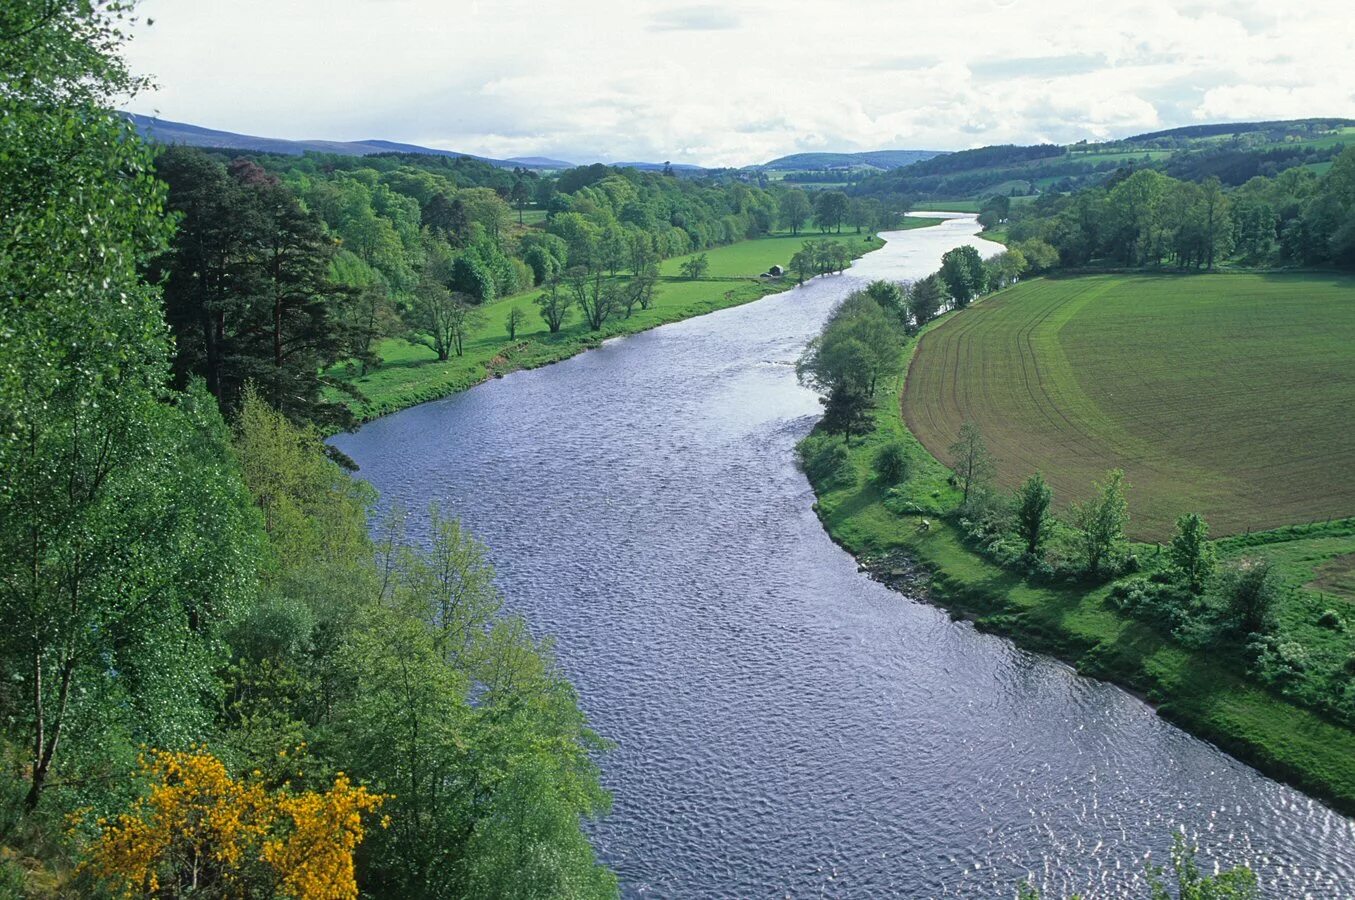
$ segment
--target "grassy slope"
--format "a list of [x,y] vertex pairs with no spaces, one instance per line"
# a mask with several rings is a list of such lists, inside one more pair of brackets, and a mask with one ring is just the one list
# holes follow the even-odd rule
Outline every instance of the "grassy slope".
[[[1088,675],[1112,681],[1147,696],[1164,716],[1268,773],[1320,797],[1347,814],[1355,813],[1355,734],[1244,679],[1210,654],[1192,653],[1145,625],[1120,614],[1105,602],[1109,590],[1034,585],[982,558],[966,546],[959,530],[937,514],[955,507],[959,494],[948,482],[949,473],[905,427],[898,404],[903,379],[901,374],[880,395],[874,432],[852,446],[853,476],[838,484],[815,483],[818,514],[834,540],[864,561],[886,571],[896,553],[919,563],[931,573],[928,597],[983,629],[1010,636],[1023,646],[1060,657]],[[1221,546],[1226,556],[1249,552],[1254,544],[1268,540],[1267,552],[1283,549],[1313,568],[1355,551],[1355,527],[1347,523],[1344,535],[1304,537],[1285,542],[1285,534],[1252,535]],[[888,503],[894,510],[917,509],[922,513],[892,512],[871,473],[871,461],[879,446],[892,440],[904,444],[912,464],[912,475]],[[904,369],[916,346],[915,341],[905,353]],[[924,516],[931,529],[918,528]],[[1306,602],[1317,595],[1299,592]]]
[[1355,449],[1355,413],[1350,406],[1355,380],[1355,278],[1323,274],[1218,274],[1205,276],[1113,275],[1031,280],[930,332],[921,343],[903,399],[908,424],[932,453],[942,457],[964,418],[977,423],[998,462],[1000,484],[1009,488],[1039,468],[1061,501],[1083,499],[1108,468],[1123,467],[1131,487],[1132,534],[1143,539],[1165,539],[1179,514],[1198,510],[1220,535],[1342,516],[1355,511]]
[[[650,310],[636,309],[632,317],[609,320],[600,332],[591,332],[575,312],[558,335],[550,335],[533,302],[540,292],[535,290],[497,301],[484,308],[485,324],[467,339],[463,356],[440,363],[431,349],[399,339],[385,340],[379,350],[384,365],[362,376],[353,365],[338,366],[332,373],[349,380],[366,400],[350,399],[350,407],[363,421],[464,390],[487,379],[516,369],[533,368],[570,357],[611,337],[636,332],[751,301],[794,286],[790,277],[775,282],[756,278],[774,263],[784,265],[805,240],[823,237],[816,231],[793,237],[782,235],[706,250],[711,266],[707,278],[693,282],[675,276],[685,256],[663,262],[663,277]],[[825,237],[845,242],[856,257],[881,245],[877,238],[846,232]],[[526,314],[514,341],[508,341],[505,322],[514,306]],[[907,228],[926,227],[938,220],[906,219]]]

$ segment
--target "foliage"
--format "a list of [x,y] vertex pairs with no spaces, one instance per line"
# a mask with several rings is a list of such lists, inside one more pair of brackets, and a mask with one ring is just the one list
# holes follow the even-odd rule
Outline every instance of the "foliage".
[[343,325],[350,295],[332,281],[335,247],[317,216],[307,211],[278,179],[254,164],[238,159],[227,168],[199,151],[175,146],[160,153],[155,173],[169,185],[167,205],[178,216],[179,228],[170,249],[152,263],[149,278],[165,284],[165,313],[175,337],[175,371],[180,386],[192,377],[202,377],[227,414],[237,409],[244,386],[251,382],[274,404],[296,420],[346,424],[350,419],[345,408],[322,399],[322,369],[359,352]]
[[681,267],[682,276],[691,280],[697,280],[704,277],[709,268],[709,258],[707,254],[703,253],[692,257],[684,262]]
[[982,292],[987,282],[982,260],[976,248],[969,245],[964,245],[948,251],[942,256],[942,265],[938,275],[945,285],[948,293],[958,308],[962,308]]
[[1035,472],[1016,490],[1014,502],[1017,533],[1024,543],[1026,553],[1033,557],[1037,557],[1047,537],[1049,512],[1052,499],[1052,491],[1039,473]]
[[905,448],[900,442],[891,442],[883,445],[878,449],[874,458],[874,470],[878,478],[885,486],[892,486],[908,479],[910,468],[910,462]]
[[835,484],[844,483],[855,478],[848,450],[844,445],[834,441],[812,441],[808,440],[800,445],[799,452],[802,464],[812,483]]
[[204,749],[179,752],[153,751],[141,759],[141,774],[148,782],[148,792],[113,820],[99,819],[97,836],[82,867],[95,880],[121,896],[246,896],[258,893],[301,898],[358,898],[354,872],[354,852],[365,835],[365,822],[387,799],[351,782],[340,772],[327,792],[268,790],[257,778],[234,780],[223,763]]
[[1221,592],[1227,603],[1229,613],[1235,625],[1244,633],[1262,633],[1272,626],[1278,588],[1275,582],[1272,564],[1263,557],[1245,557],[1226,569],[1223,574]]
[[978,428],[972,422],[966,422],[961,425],[957,439],[950,447],[949,451],[955,476],[962,490],[962,506],[967,504],[975,493],[987,486],[994,474],[994,464],[983,437]]
[[1176,534],[1172,538],[1169,548],[1171,563],[1182,580],[1194,594],[1202,594],[1214,572],[1215,560],[1215,550],[1208,540],[1208,525],[1200,515],[1192,513],[1178,518]]
[[1072,520],[1079,532],[1085,570],[1092,579],[1101,577],[1105,572],[1108,563],[1124,543],[1124,530],[1129,520],[1128,507],[1124,492],[1124,472],[1116,468],[1107,473],[1105,481],[1094,485],[1095,497],[1072,506]]

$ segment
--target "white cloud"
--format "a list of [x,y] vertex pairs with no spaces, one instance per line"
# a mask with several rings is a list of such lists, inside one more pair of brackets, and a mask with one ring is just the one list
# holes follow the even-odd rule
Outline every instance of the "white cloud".
[[805,149],[960,148],[988,143],[1109,137],[1207,120],[1355,114],[1355,27],[1343,1],[1310,0],[1300,17],[1252,0],[1183,4],[1166,0],[1129,0],[1109,7],[1078,0],[858,0],[844,6],[809,0],[752,0],[720,5],[644,0],[450,2],[440,0],[237,0],[144,0],[142,11],[157,20],[132,43],[132,63],[163,86],[131,108],[212,127],[287,138],[386,138],[497,156],[543,154],[579,160],[670,160],[708,164],[743,164]]

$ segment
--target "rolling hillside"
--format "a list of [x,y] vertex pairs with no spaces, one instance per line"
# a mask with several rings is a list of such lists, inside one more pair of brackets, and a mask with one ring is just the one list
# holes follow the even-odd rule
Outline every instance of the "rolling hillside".
[[1227,186],[1237,186],[1256,176],[1271,176],[1294,167],[1308,167],[1320,171],[1346,146],[1355,145],[1355,120],[1326,118],[1288,121],[1191,126],[1099,143],[1080,142],[1072,145],[992,146],[942,155],[867,177],[853,191],[864,196],[904,195],[917,199],[978,199],[996,194],[1026,196],[1049,192],[1067,192],[1098,183],[1124,168],[1154,168],[1179,179],[1198,180],[1215,175]]

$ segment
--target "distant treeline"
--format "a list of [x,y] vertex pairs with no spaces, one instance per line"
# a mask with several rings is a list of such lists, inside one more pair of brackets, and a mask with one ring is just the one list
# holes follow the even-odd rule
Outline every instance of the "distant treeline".
[[1355,266],[1355,148],[1344,150],[1322,176],[1303,168],[1291,168],[1274,177],[1255,177],[1230,191],[1213,175],[1198,183],[1147,170],[1120,172],[1105,184],[1066,195],[1046,194],[1027,204],[1013,205],[1004,197],[989,199],[980,217],[987,225],[1004,224],[1010,241],[1040,240],[1056,249],[1061,265],[1073,267],[1100,264],[1134,267],[1150,264],[1209,269],[1222,261],[1251,266],[1292,265]]

